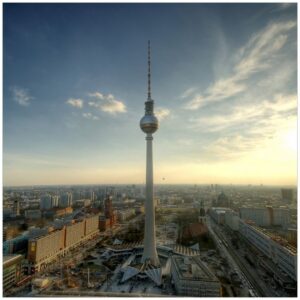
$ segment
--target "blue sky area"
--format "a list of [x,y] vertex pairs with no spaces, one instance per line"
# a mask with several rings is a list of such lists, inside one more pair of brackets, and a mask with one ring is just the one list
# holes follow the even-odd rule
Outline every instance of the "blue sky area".
[[152,96],[155,101],[155,110],[160,120],[160,128],[154,135],[155,183],[209,183],[296,184],[296,165],[297,95],[297,8],[295,4],[69,4],[5,4],[3,11],[3,76],[3,185],[113,183],[145,183],[145,140],[138,123],[143,114],[147,88],[147,40],[151,39],[152,53]]

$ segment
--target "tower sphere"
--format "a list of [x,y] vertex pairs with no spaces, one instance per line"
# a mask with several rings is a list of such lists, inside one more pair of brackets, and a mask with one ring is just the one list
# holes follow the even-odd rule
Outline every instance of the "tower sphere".
[[158,128],[158,121],[155,115],[151,114],[145,114],[140,121],[140,127],[143,132],[148,134],[149,133],[154,133]]

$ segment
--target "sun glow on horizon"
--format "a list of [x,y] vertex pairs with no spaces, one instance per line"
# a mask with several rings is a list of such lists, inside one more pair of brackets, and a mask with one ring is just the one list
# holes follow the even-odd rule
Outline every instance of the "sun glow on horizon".
[[297,151],[297,130],[298,129],[294,128],[290,130],[283,136],[283,141],[285,145],[285,147],[292,151]]

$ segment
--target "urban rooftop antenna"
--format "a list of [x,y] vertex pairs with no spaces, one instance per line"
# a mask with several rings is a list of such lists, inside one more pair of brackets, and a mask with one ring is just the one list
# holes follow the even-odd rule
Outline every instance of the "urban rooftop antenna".
[[148,40],[148,100],[151,100],[151,55],[150,40]]

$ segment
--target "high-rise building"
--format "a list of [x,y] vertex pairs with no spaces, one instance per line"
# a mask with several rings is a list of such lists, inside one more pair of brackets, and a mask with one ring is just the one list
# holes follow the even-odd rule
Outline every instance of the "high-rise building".
[[20,214],[20,201],[17,199],[14,200],[13,211],[13,215],[15,216],[19,216]]
[[206,215],[204,207],[203,201],[201,201],[200,204],[199,216],[198,219],[201,224],[206,224]]
[[288,204],[291,204],[294,198],[294,193],[293,189],[283,188],[281,189],[282,199],[283,201]]
[[107,196],[104,202],[105,207],[104,208],[105,219],[110,221],[109,222],[110,226],[113,226],[115,224],[116,218],[115,214],[113,210],[112,201],[112,196],[108,195]]
[[60,196],[59,207],[67,207],[72,206],[73,203],[72,198],[72,193],[66,192],[68,193],[65,193]]
[[159,265],[159,261],[156,248],[155,229],[155,209],[154,205],[153,182],[153,167],[152,146],[152,142],[153,138],[152,134],[158,129],[158,121],[154,114],[153,110],[154,106],[154,102],[151,98],[151,72],[150,49],[150,40],[148,43],[148,97],[145,103],[145,114],[142,118],[140,122],[140,127],[143,132],[146,133],[146,141],[147,145],[146,158],[146,189],[145,212],[145,224],[144,245],[144,249],[142,258],[142,262],[150,262],[151,265],[157,266]]
[[52,198],[52,207],[58,207],[59,205],[59,196],[57,195],[53,195]]
[[52,198],[50,194],[46,194],[42,196],[41,195],[40,204],[40,209],[43,210],[51,209],[52,207]]

